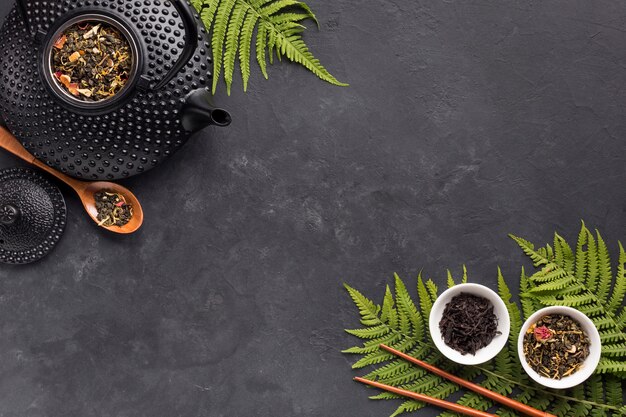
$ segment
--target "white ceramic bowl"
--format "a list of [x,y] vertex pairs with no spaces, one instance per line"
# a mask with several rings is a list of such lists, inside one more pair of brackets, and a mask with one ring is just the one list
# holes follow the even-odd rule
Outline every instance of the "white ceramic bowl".
[[[518,353],[520,361],[526,373],[536,382],[546,387],[557,389],[564,389],[573,387],[585,381],[593,373],[599,362],[601,353],[601,343],[599,334],[597,329],[591,320],[583,313],[571,307],[559,306],[551,306],[539,310],[533,314],[526,320],[521,329],[518,339]],[[561,314],[569,316],[578,322],[590,340],[590,352],[581,369],[571,375],[559,380],[548,378],[540,375],[529,366],[525,358],[523,351],[523,339],[529,327],[543,316],[550,314]]]
[[[506,306],[501,298],[492,290],[485,286],[472,283],[461,284],[456,285],[443,292],[436,300],[431,310],[429,318],[429,328],[432,339],[439,351],[447,358],[457,363],[467,365],[474,365],[486,362],[496,356],[505,345],[506,345],[510,329],[510,319]],[[446,345],[442,337],[439,326],[445,306],[449,303],[452,298],[461,293],[467,293],[483,297],[491,301],[494,307],[494,313],[498,320],[497,330],[502,333],[495,336],[489,345],[478,350],[475,355],[469,354],[464,355],[457,351]]]

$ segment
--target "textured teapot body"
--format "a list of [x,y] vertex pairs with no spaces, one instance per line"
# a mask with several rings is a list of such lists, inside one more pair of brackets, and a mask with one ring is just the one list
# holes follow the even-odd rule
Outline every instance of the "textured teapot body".
[[[72,176],[87,179],[116,179],[136,175],[153,168],[180,148],[198,126],[197,122],[191,130],[183,125],[181,112],[192,93],[204,92],[211,82],[209,39],[204,27],[189,5],[166,0],[73,0],[59,1],[23,0],[26,4],[21,14],[18,6],[9,14],[0,32],[0,113],[8,127],[37,158]],[[124,95],[100,106],[83,106],[73,103],[54,91],[49,68],[45,64],[53,38],[69,21],[97,21],[99,16],[120,26],[130,34],[136,53],[137,75],[128,81],[132,84]],[[207,115],[212,114],[207,102]],[[208,116],[206,125],[212,121]]]

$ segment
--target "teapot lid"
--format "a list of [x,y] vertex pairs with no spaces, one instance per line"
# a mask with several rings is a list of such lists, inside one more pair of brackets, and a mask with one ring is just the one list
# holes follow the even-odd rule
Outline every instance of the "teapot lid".
[[66,208],[64,199],[59,189],[41,174],[28,168],[11,168],[0,170],[0,262],[11,264],[27,264],[41,259],[53,249],[60,239],[64,231],[66,220]]

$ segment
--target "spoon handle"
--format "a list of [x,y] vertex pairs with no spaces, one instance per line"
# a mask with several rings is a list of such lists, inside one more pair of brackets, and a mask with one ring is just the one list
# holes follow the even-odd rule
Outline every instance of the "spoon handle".
[[28,152],[15,136],[4,127],[0,126],[0,147],[31,164],[47,172],[61,181],[65,183],[79,193],[84,190],[85,190],[88,184],[82,181],[76,180],[60,172],[37,159],[29,152]]

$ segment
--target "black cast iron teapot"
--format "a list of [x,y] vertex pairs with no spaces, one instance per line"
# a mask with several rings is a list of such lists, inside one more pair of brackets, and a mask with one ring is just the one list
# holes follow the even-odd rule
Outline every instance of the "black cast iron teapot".
[[[6,125],[31,153],[51,166],[75,177],[97,180],[129,177],[149,170],[174,153],[195,132],[209,125],[228,126],[232,120],[226,110],[213,108],[210,104],[211,62],[208,32],[187,0],[19,0],[0,30],[0,114]],[[133,62],[126,86],[112,98],[95,102],[82,101],[67,93],[54,76],[51,61],[51,52],[55,42],[66,29],[82,22],[101,22],[117,29],[127,40],[133,55]]]

